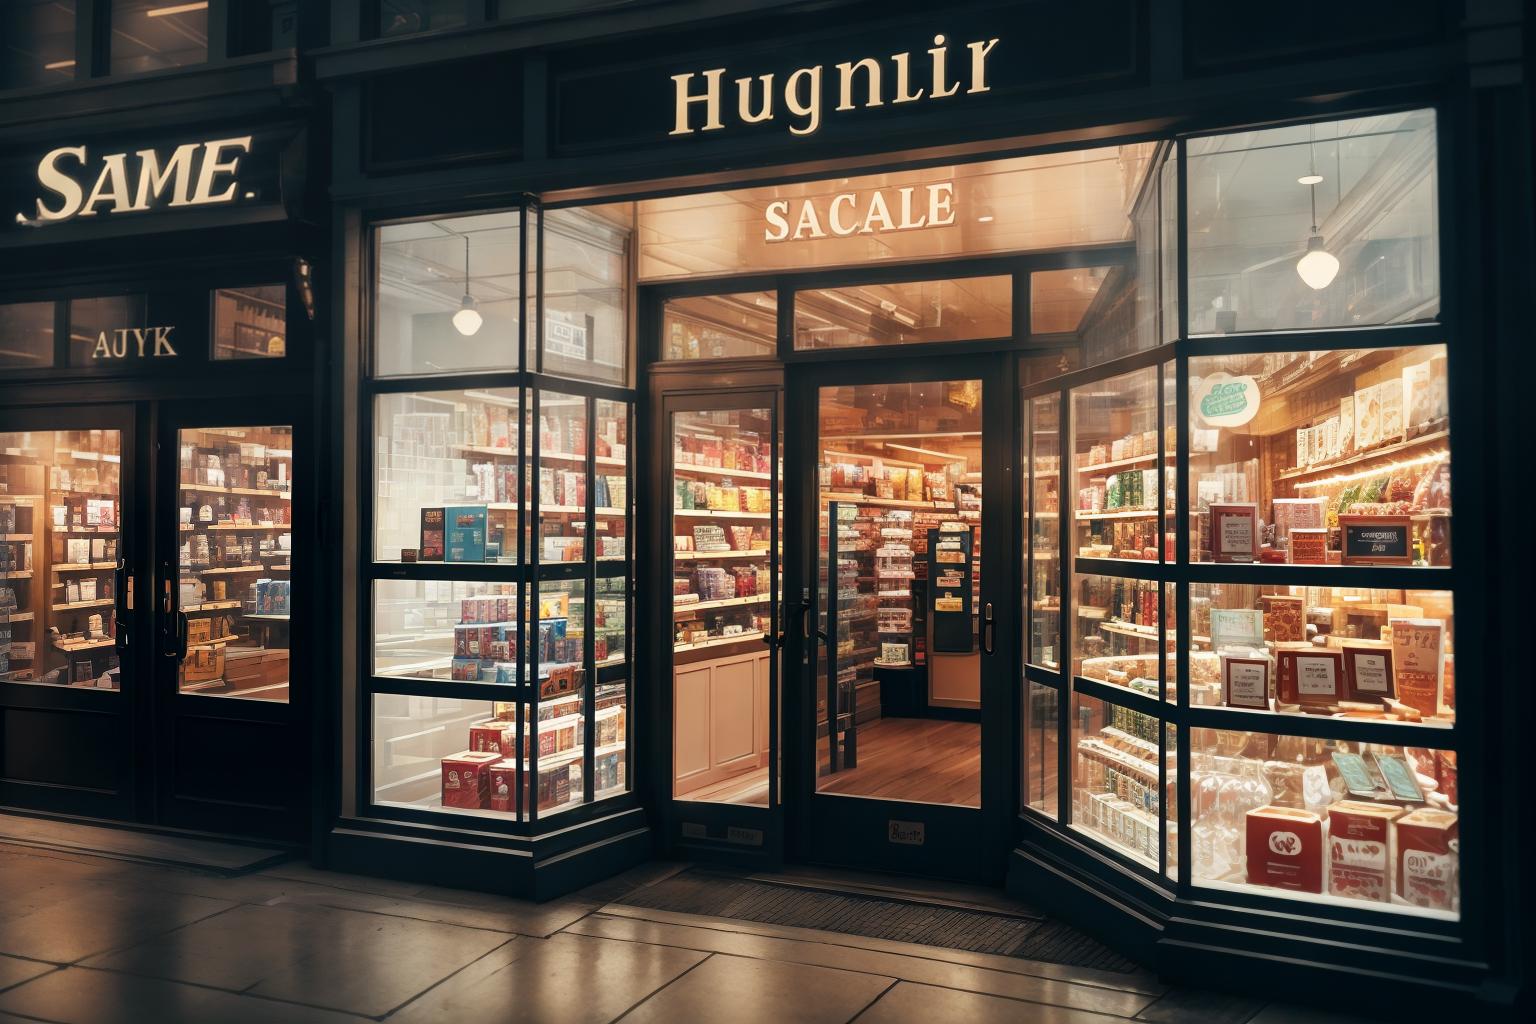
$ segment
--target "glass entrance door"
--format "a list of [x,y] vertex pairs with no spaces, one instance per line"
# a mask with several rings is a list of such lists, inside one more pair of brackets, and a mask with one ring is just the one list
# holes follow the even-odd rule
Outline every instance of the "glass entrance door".
[[[1000,460],[1007,445],[1007,396],[992,389],[1003,370],[988,357],[904,366],[899,376],[857,367],[798,366],[792,422],[805,430],[796,447],[806,520],[801,526],[806,582],[801,591],[815,610],[799,690],[806,776],[795,836],[796,853],[807,859],[988,879],[1001,876],[1001,856],[984,852],[988,820],[999,817],[991,794],[1007,792],[994,773],[1007,770],[1009,701],[998,623],[1011,621],[1003,603],[1011,590],[1008,558],[1016,542],[993,525],[1009,501]],[[1000,734],[988,724],[993,715],[1006,726]]]
[[304,565],[295,501],[303,497],[294,471],[307,457],[295,428],[295,410],[264,402],[260,408],[226,407],[215,417],[200,409],[164,407],[159,451],[161,488],[157,509],[158,570],[153,600],[158,648],[157,723],[162,737],[157,758],[160,816],[165,823],[196,829],[295,838],[302,833],[309,739],[298,732],[296,708],[307,704],[301,668],[292,656],[305,616],[315,616],[314,590],[296,584]]

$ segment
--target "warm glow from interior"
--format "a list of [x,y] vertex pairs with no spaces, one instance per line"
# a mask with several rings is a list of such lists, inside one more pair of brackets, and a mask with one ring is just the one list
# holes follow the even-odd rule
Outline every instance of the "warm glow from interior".
[[147,17],[164,17],[204,10],[208,7],[207,0],[198,0],[200,1],[152,9],[145,12]]

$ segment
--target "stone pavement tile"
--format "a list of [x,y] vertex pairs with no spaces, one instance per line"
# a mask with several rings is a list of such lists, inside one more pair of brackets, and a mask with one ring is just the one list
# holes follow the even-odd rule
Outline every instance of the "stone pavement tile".
[[[450,890],[428,890],[414,899],[392,901],[393,905],[377,912],[408,918],[538,937],[547,937],[574,923],[597,909],[597,903],[567,899],[538,903],[484,894],[462,893]],[[449,892],[462,899],[448,902],[439,897]]]
[[1250,1019],[1246,1024],[1363,1024],[1376,1018],[1367,1017],[1287,1004],[1271,1004],[1266,1006]]
[[598,915],[580,922],[570,931],[633,941],[656,943],[787,962],[813,964],[885,976],[902,980],[1129,1017],[1154,1000],[1150,995],[981,968],[918,956],[863,949],[819,941],[778,938],[711,929],[657,923]]
[[1264,1002],[1252,998],[1216,992],[1175,988],[1166,993],[1139,1013],[1137,1019],[1165,1024],[1246,1024],[1262,1007]]
[[172,982],[75,967],[58,971],[0,994],[0,1010],[66,1024],[238,1024],[359,1024],[358,1017]]
[[822,967],[715,954],[671,983],[622,1018],[624,1024],[675,1024],[686,1021],[730,1020],[731,1024],[842,1024],[851,1020],[892,984],[892,979]]
[[149,937],[220,913],[237,905],[232,902],[192,895],[168,893],[151,889],[110,886],[103,883],[79,887],[72,897],[54,902],[32,912],[0,921],[0,952],[63,963],[131,945]]
[[499,948],[422,995],[389,1018],[390,1024],[428,1024],[432,1022],[481,1020],[507,1024],[606,1024],[704,959],[707,954],[668,947],[614,941],[562,933],[550,939],[518,938]]
[[396,898],[409,898],[420,892],[425,886],[421,883],[334,872],[314,867],[304,861],[289,861],[257,872],[256,876],[280,878],[306,882]]
[[87,862],[74,858],[19,852],[14,849],[0,850],[0,921],[30,914],[45,907],[71,898],[98,880],[110,878],[122,865],[108,861]]
[[348,910],[279,904],[265,907],[243,906],[214,918],[92,961],[90,966],[210,986],[372,1016],[385,1014],[508,940],[505,934]]
[[184,893],[228,900],[249,905],[269,905],[280,902],[324,906],[355,910],[385,912],[399,904],[396,899],[366,892],[265,875],[260,873],[232,878],[223,877],[191,869],[151,866],[132,866],[115,877],[111,884],[152,888],[173,893]]
[[1118,1018],[1063,1007],[1035,1005],[989,995],[902,982],[892,988],[857,1018],[857,1024],[936,1024],[947,1021],[963,1021],[970,1024],[1115,1024]]
[[57,969],[56,965],[6,956],[0,956],[0,989],[8,988]]

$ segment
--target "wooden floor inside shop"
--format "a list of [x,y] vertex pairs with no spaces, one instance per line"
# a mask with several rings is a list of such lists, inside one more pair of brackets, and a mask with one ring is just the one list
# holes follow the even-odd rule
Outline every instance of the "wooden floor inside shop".
[[980,723],[902,718],[882,718],[857,727],[857,767],[828,774],[827,742],[823,737],[818,744],[818,792],[886,799],[980,807]]
[[695,789],[683,794],[678,798],[695,801],[767,807],[769,799],[769,780],[766,767],[757,769]]

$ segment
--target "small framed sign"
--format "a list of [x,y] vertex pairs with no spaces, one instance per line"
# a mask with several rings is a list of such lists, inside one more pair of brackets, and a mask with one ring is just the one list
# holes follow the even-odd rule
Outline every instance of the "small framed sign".
[[1411,516],[1375,516],[1341,515],[1338,519],[1341,531],[1342,564],[1371,565],[1404,565],[1413,562]]
[[1223,693],[1225,704],[1229,707],[1269,711],[1270,673],[1270,662],[1268,658],[1250,658],[1221,655]]
[[1342,649],[1344,664],[1345,690],[1346,700],[1365,701],[1396,697],[1393,669],[1393,652],[1389,645],[1379,647],[1347,644]]
[[1338,703],[1343,697],[1343,658],[1339,652],[1319,649],[1307,650],[1282,650],[1278,651],[1277,694],[1279,700],[1284,703],[1306,706],[1326,706]]
[[1288,545],[1291,564],[1327,564],[1327,528],[1308,528],[1296,527],[1289,530]]
[[1211,534],[1211,546],[1213,561],[1219,563],[1251,563],[1257,561],[1259,548],[1258,507],[1256,503],[1214,503],[1210,503]]

